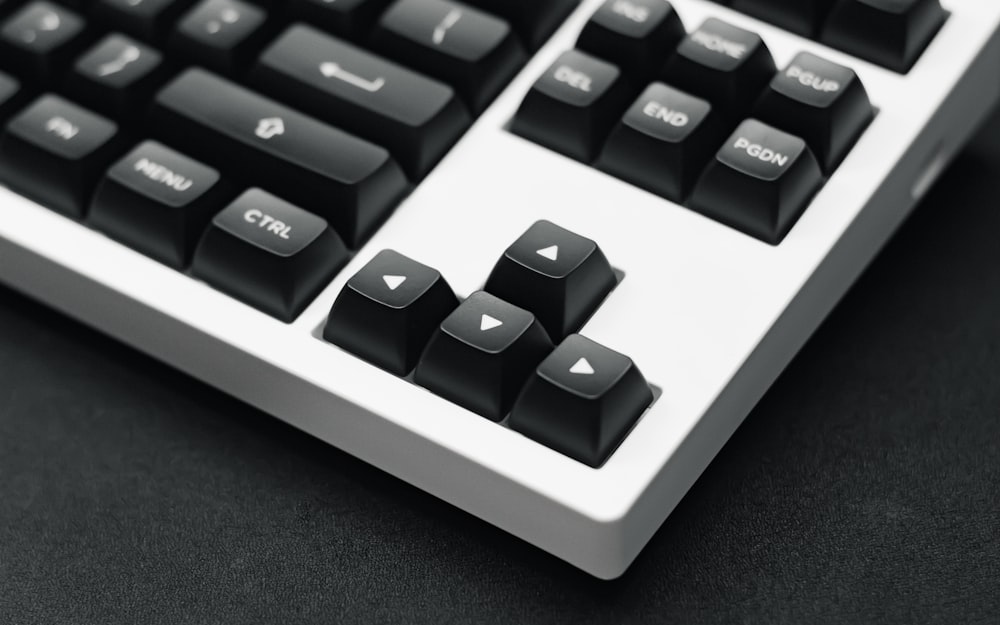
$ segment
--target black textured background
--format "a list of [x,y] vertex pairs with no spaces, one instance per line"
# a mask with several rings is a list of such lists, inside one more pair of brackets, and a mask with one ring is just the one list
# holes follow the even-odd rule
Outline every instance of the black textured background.
[[738,431],[625,576],[613,583],[598,582],[474,518],[8,290],[0,289],[0,623],[339,623],[362,622],[495,623],[1000,623],[1000,119],[998,114],[954,165]]

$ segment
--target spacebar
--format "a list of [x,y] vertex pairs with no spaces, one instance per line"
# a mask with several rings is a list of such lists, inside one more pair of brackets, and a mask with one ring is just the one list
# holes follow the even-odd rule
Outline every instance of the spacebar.
[[158,93],[151,111],[151,132],[164,141],[229,173],[246,184],[261,187],[326,219],[351,248],[362,244],[394,207],[409,187],[406,178],[387,150],[307,116],[203,70],[190,68]]

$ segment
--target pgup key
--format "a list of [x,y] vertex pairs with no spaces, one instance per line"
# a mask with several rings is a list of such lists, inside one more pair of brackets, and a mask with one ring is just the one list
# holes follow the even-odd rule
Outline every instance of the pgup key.
[[757,104],[755,114],[759,119],[803,138],[810,146],[824,170],[828,173],[839,164],[874,117],[874,109],[858,76],[850,69],[812,54],[804,52],[797,55],[785,69],[774,77]]

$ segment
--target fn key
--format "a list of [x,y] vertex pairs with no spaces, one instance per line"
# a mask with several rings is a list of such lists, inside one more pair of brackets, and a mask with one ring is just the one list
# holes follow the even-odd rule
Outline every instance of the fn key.
[[45,95],[38,99],[24,111],[9,122],[0,141],[0,180],[29,197],[62,213],[78,218],[83,216],[91,190],[108,163],[114,158],[118,142],[118,128],[116,124],[54,95]]

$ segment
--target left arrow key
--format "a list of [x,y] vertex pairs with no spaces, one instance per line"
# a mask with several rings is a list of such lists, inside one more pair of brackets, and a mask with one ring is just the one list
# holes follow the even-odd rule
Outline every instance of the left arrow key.
[[350,279],[332,307],[324,333],[326,340],[396,375],[406,375],[414,368],[421,353],[440,323],[459,306],[457,297],[439,272],[392,250],[383,250]]

